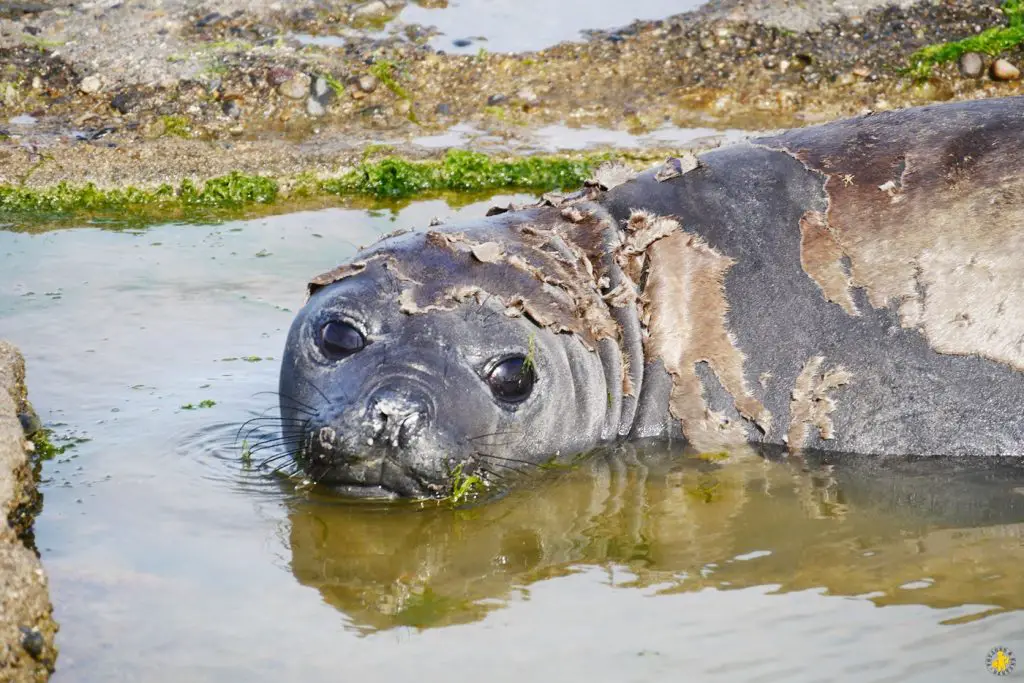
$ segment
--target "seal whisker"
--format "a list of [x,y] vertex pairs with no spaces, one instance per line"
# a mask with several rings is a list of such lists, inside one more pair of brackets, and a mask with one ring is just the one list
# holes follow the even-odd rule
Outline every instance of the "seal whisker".
[[279,425],[283,427],[286,425],[301,425],[308,421],[298,418],[285,418],[279,417],[268,416],[264,417],[258,417],[249,419],[242,423],[236,433],[235,442],[236,443],[243,430],[249,425],[253,423],[260,423],[253,426],[246,434],[245,438],[247,439],[257,430],[266,428],[273,425]]
[[315,411],[315,407],[309,405],[302,402],[290,395],[275,391],[268,391],[255,392],[252,396],[255,397],[263,395],[272,395],[292,401],[295,404],[311,411],[311,415]]
[[539,464],[529,462],[529,461],[484,453],[477,451],[476,455],[495,461],[497,463],[501,461],[514,463],[528,467],[539,468]]
[[292,442],[296,443],[292,445],[298,445],[300,439],[297,437],[283,437],[281,438],[259,443],[259,444],[248,449],[249,455],[269,449],[288,445]]

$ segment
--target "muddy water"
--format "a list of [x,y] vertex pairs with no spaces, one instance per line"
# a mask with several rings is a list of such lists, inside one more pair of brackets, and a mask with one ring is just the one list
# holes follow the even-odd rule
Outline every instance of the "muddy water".
[[[1024,473],[1010,469],[956,468],[949,464],[848,462],[830,472],[755,461],[718,466],[687,454],[624,450],[560,472],[490,505],[461,510],[353,505],[317,498],[242,465],[236,435],[240,423],[273,407],[277,365],[286,329],[310,275],[328,269],[380,234],[458,213],[441,202],[422,202],[395,213],[328,210],[212,226],[168,226],[127,233],[85,228],[36,234],[0,232],[0,335],[20,344],[29,359],[33,400],[59,436],[84,440],[45,467],[45,508],[36,529],[61,625],[58,681],[445,681],[473,676],[496,681],[988,681],[984,658],[993,646],[1006,645],[1024,657]],[[478,217],[489,203],[467,206],[460,213]]]

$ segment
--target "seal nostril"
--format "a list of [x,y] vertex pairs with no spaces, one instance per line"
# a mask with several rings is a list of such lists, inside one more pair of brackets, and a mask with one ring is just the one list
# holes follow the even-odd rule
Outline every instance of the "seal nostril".
[[401,423],[398,433],[398,445],[404,448],[408,446],[412,439],[421,431],[422,427],[426,421],[425,416],[422,412],[415,412],[404,419]]
[[375,442],[379,440],[393,448],[406,447],[428,422],[428,414],[424,401],[419,400],[417,396],[389,391],[384,391],[371,398],[367,424],[370,429],[369,437]]

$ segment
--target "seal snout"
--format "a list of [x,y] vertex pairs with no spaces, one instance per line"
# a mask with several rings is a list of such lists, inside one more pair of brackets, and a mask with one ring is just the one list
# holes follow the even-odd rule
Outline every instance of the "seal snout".
[[407,448],[428,423],[429,419],[428,403],[425,397],[416,392],[404,391],[400,392],[386,388],[373,394],[367,403],[367,422],[372,435],[370,439],[374,444],[387,445],[393,448]]

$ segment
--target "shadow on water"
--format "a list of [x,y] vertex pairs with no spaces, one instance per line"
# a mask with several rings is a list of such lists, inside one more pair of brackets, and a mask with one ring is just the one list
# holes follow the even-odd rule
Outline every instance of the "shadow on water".
[[823,588],[831,595],[866,596],[878,605],[914,604],[940,608],[979,605],[958,622],[1024,607],[1019,568],[1024,560],[1024,469],[1013,463],[961,463],[938,459],[878,461],[845,456],[839,466],[765,461],[755,458],[719,465],[690,454],[628,449],[605,455],[494,502],[466,509],[390,507],[295,499],[288,504],[291,568],[298,581],[319,591],[325,601],[346,614],[355,628],[366,633],[402,626],[429,628],[478,621],[542,579],[568,575],[592,566],[606,571],[608,584],[625,588],[655,588],[658,594],[777,585],[777,593]]

